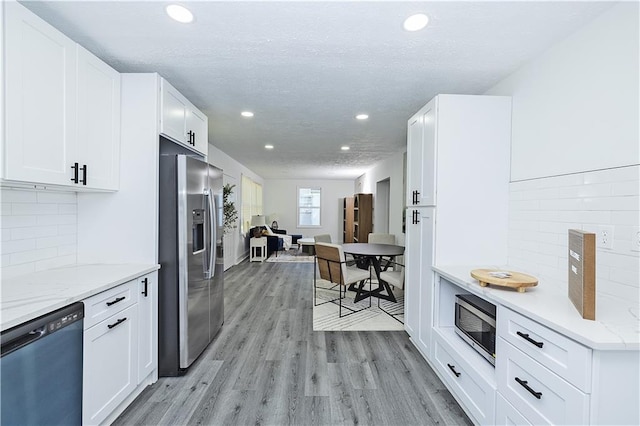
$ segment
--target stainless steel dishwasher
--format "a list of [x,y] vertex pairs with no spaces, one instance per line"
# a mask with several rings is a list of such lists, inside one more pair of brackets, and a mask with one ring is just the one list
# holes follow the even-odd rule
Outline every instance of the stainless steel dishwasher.
[[0,423],[4,426],[17,425],[80,425],[82,421],[82,376],[83,354],[83,327],[84,307],[82,303],[76,303],[2,332],[0,336],[1,355],[0,359],[1,387],[0,401],[1,405]]

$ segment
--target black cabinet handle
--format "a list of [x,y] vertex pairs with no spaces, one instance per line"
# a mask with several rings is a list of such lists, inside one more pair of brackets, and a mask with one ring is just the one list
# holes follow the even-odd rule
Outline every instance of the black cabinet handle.
[[417,224],[420,223],[419,215],[419,211],[417,210],[413,210],[412,213],[412,222],[413,224]]
[[75,183],[77,184],[79,181],[79,165],[77,162],[70,168],[74,170],[74,178],[73,176],[70,180]]
[[515,377],[515,381],[517,382],[538,399],[541,399],[542,393],[543,392],[538,392],[534,391],[531,387],[528,386],[528,382],[520,379],[517,377]]
[[521,332],[519,330],[516,334],[539,348],[542,348],[543,346],[543,342],[538,342],[532,339],[529,335]]
[[148,296],[148,278],[144,278],[142,281],[143,284],[144,282],[144,290],[142,291],[142,295],[146,297]]
[[191,130],[187,133],[189,137],[188,143],[195,146],[195,133]]
[[80,182],[84,185],[87,185],[87,166],[86,164],[82,166],[84,167],[79,168],[83,171],[83,178]]
[[106,302],[107,306],[111,306],[123,300],[125,300],[125,298],[124,296],[122,297],[117,298],[110,302]]
[[458,377],[462,374],[460,373],[455,370],[455,366],[451,365],[452,364],[447,364],[447,365],[450,369],[455,375],[457,377]]
[[111,329],[121,324],[125,321],[127,320],[126,316],[125,318],[118,319],[115,323],[106,325],[110,329]]
[[419,199],[420,191],[415,190],[414,192],[413,190],[413,204],[415,205],[419,204]]

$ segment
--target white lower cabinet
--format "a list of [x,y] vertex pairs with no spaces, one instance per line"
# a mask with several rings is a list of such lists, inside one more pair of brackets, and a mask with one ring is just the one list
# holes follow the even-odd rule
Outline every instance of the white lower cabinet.
[[496,400],[496,407],[495,424],[500,426],[523,425],[528,426],[532,424],[516,409],[499,393],[497,393]]
[[89,425],[99,424],[136,388],[138,379],[137,372],[138,305],[134,304],[84,331],[83,379],[83,425]]
[[566,425],[587,424],[589,420],[589,395],[581,391],[499,337],[496,348],[497,358],[496,372],[498,379],[498,391],[529,421],[534,424],[549,424]]
[[84,300],[85,309],[83,359],[83,425],[110,424],[145,387],[157,380],[157,272],[153,272],[117,286]]
[[494,384],[486,380],[477,372],[473,364],[466,361],[464,357],[436,333],[434,337],[433,363],[438,372],[448,385],[450,390],[472,415],[475,420],[481,424],[494,424],[494,413],[496,389]]
[[139,300],[138,304],[139,318],[138,349],[138,378],[137,383],[141,383],[143,380],[157,369],[158,337],[157,329],[158,301],[156,273],[142,276],[136,280]]

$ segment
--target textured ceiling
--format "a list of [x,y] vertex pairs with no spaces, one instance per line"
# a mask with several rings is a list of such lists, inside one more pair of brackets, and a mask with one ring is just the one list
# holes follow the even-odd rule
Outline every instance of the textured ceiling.
[[[389,155],[406,149],[406,119],[437,93],[480,94],[611,6],[613,2],[393,2],[311,2],[179,1],[196,15],[193,24],[180,24],[169,19],[164,11],[167,1],[46,1],[23,1],[22,3],[121,72],[158,72],[209,116],[209,142],[265,178],[354,178]],[[427,29],[410,34],[401,28],[405,17],[417,12],[427,13],[431,20]],[[250,119],[239,116],[242,110],[252,110],[256,116]],[[368,113],[368,121],[354,120],[357,113]],[[276,148],[268,152],[262,147],[269,142]],[[350,145],[351,151],[341,152],[340,145]]]

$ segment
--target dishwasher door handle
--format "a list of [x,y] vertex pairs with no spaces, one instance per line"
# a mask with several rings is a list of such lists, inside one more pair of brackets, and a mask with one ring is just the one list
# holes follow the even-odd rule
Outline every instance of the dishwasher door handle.
[[41,326],[17,338],[2,345],[1,352],[1,356],[4,356],[29,344],[41,338],[45,334],[46,330],[46,326]]

